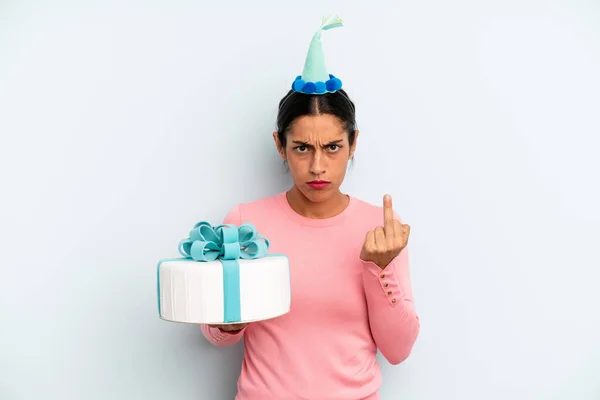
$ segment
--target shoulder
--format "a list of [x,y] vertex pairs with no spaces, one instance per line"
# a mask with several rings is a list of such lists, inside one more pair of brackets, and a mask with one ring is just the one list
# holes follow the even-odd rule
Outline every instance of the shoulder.
[[248,202],[237,203],[227,214],[224,223],[227,223],[239,225],[245,222],[253,221],[258,219],[267,218],[272,213],[274,208],[278,206],[280,199],[283,194],[279,193],[279,194],[272,195]]
[[[379,225],[383,224],[384,213],[383,208],[383,195],[381,200],[381,204],[373,204],[364,200],[351,196],[350,196],[353,203],[354,211],[359,218],[366,221],[369,221],[369,223],[376,223]],[[400,214],[395,207],[393,207],[394,213],[394,218],[401,222],[402,220]]]

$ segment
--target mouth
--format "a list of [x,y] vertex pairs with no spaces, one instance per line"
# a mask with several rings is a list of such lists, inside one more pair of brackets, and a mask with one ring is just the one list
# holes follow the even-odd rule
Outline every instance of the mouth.
[[312,180],[314,181],[307,182],[307,185],[314,189],[318,189],[318,190],[326,188],[331,182],[322,180]]

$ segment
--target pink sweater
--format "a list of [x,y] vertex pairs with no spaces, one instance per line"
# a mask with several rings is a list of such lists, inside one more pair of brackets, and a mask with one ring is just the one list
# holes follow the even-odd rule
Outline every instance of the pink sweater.
[[228,346],[244,339],[244,357],[235,400],[379,400],[378,391],[381,384],[381,374],[376,359],[377,348],[390,364],[399,364],[408,357],[419,333],[420,323],[414,306],[410,281],[407,248],[383,271],[374,263],[360,261],[359,256],[366,233],[377,226],[383,226],[383,209],[351,197],[349,206],[339,215],[325,219],[310,219],[295,213],[288,203],[284,193],[249,203],[240,204],[227,215],[225,222],[238,225],[245,222],[251,222],[272,243],[268,253],[281,253],[287,255],[290,261],[292,290],[291,310],[288,314],[270,320],[252,323],[239,333],[231,334],[203,325],[202,333],[214,346]]

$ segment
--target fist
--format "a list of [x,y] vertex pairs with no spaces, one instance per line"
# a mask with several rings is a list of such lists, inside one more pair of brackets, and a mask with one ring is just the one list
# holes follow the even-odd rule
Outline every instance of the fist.
[[385,195],[383,202],[384,222],[383,226],[379,226],[367,233],[360,256],[363,261],[369,261],[374,263],[383,269],[407,246],[410,230],[410,226],[405,224],[401,224],[398,220],[394,219],[391,196]]
[[247,326],[249,324],[245,323],[241,323],[237,324],[209,324],[208,326],[213,328],[217,328],[223,331],[228,332],[233,332],[241,330]]

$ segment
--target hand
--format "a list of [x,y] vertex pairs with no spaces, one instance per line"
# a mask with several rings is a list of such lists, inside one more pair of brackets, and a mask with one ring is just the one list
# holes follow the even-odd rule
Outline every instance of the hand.
[[384,221],[384,226],[379,226],[367,233],[360,256],[363,261],[371,261],[383,269],[406,247],[410,231],[410,225],[402,224],[393,218],[392,197],[386,194],[383,201]]
[[241,330],[247,326],[249,324],[245,323],[241,323],[237,324],[208,324],[209,327],[216,328],[226,332],[233,332]]

